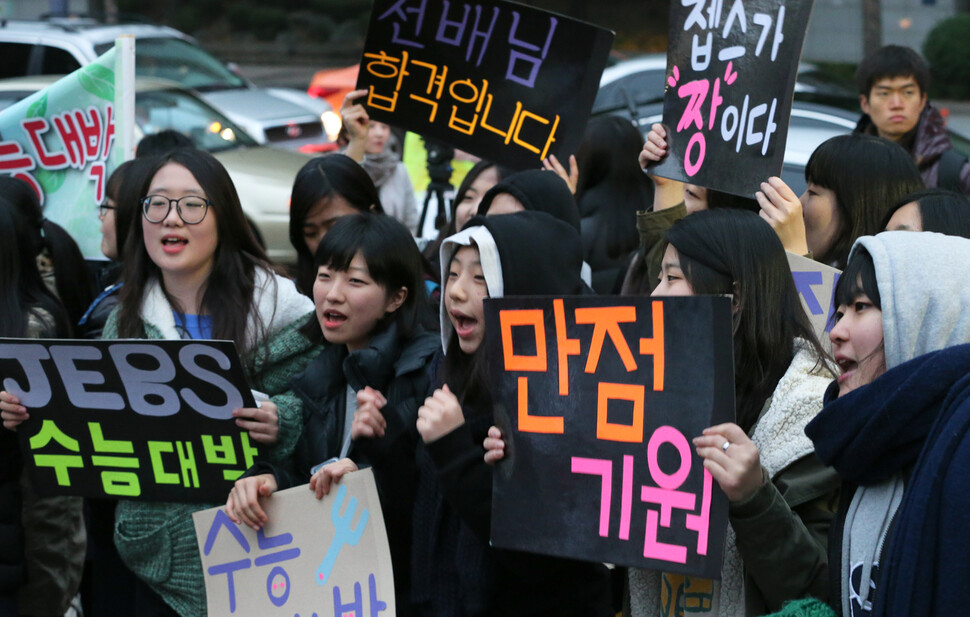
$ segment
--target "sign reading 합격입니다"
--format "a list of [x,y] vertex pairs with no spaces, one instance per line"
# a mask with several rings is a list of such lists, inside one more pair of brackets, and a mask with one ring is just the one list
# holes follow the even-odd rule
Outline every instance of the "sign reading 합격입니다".
[[667,134],[668,156],[652,169],[656,175],[752,198],[767,177],[781,175],[797,70],[813,0],[672,0],[663,119]]
[[225,500],[233,482],[252,464],[258,453],[248,434],[235,424],[233,409],[256,406],[233,343],[225,341],[70,340],[0,339],[0,375],[3,389],[16,395],[31,415],[18,429],[20,446],[36,490],[43,495],[70,495],[162,501],[209,502]]
[[529,6],[498,0],[375,0],[356,87],[369,90],[363,101],[371,117],[448,143],[486,159],[520,169],[537,168],[550,153],[560,157],[574,153],[581,140],[614,35],[608,30]]
[[486,331],[497,335],[485,338],[498,423],[507,443],[506,457],[494,470],[491,540],[495,546],[543,554],[719,578],[727,518],[727,500],[695,452],[691,440],[709,426],[734,420],[734,373],[730,299],[725,297],[652,298],[584,297],[557,298],[509,298],[486,301]]

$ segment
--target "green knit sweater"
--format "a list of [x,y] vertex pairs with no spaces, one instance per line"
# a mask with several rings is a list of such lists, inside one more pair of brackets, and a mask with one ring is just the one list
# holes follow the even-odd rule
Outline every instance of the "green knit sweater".
[[[192,517],[192,512],[224,505],[224,496],[218,496],[221,501],[211,504],[147,502],[120,500],[116,512],[115,541],[119,554],[126,565],[183,617],[203,616],[208,614],[203,573]],[[312,302],[302,296],[294,297],[289,292],[293,284],[282,280],[288,287],[280,291],[291,315],[302,315],[272,329],[267,343],[248,350],[243,360],[244,367],[255,360],[254,369],[247,376],[252,388],[268,394],[278,408],[279,428],[277,443],[263,451],[268,460],[280,463],[290,456],[302,430],[302,407],[298,398],[290,392],[290,377],[303,371],[319,351],[298,330],[312,314]],[[110,316],[105,328],[103,338],[110,339],[118,338],[117,311]],[[144,320],[144,311],[143,320],[147,339],[162,339],[164,329]],[[301,302],[309,303],[309,310],[292,310],[296,307],[307,308]]]

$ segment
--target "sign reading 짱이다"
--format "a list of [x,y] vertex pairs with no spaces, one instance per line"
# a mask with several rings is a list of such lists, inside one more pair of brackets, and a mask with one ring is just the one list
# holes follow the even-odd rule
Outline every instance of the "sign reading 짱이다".
[[296,615],[326,617],[394,617],[396,610],[390,553],[373,470],[365,469],[344,476],[321,501],[304,485],[275,493],[262,504],[270,522],[257,532],[246,526],[233,523],[222,507],[193,513],[193,518],[205,579],[208,615],[248,617],[292,617]]
[[498,423],[507,444],[505,459],[496,465],[493,477],[492,541],[495,546],[557,556],[662,570],[719,579],[727,517],[727,500],[695,452],[691,440],[709,426],[734,420],[734,372],[730,299],[725,297],[649,298],[584,296],[560,298],[510,298],[485,301],[486,331],[501,334],[485,338]]
[[752,198],[762,182],[781,174],[798,63],[814,0],[672,0],[663,119],[666,130],[669,155],[651,170],[656,175]]
[[71,340],[0,339],[0,375],[4,390],[16,395],[31,415],[18,429],[19,442],[36,489],[41,495],[70,495],[178,502],[211,502],[224,500],[235,480],[252,464],[258,453],[248,434],[236,425],[231,412],[237,408],[256,406],[233,343],[225,341]]
[[441,140],[486,159],[520,169],[535,168],[551,153],[561,158],[575,151],[581,140],[613,38],[610,31],[557,14],[502,0],[375,0],[356,88],[369,90],[362,100],[372,118]]

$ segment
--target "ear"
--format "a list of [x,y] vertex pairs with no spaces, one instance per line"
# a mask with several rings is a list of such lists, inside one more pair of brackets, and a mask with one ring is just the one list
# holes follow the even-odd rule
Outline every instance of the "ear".
[[928,100],[928,96],[926,92],[921,92],[920,114],[924,110]]
[[385,314],[389,314],[394,312],[403,305],[408,295],[408,291],[406,287],[402,286],[398,290],[387,296],[387,303],[385,311]]
[[859,94],[859,100],[860,108],[864,114],[869,114],[869,104],[867,95]]

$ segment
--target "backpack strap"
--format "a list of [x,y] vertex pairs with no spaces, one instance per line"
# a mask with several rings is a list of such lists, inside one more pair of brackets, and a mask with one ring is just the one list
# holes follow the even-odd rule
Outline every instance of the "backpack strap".
[[955,149],[951,148],[943,153],[938,162],[937,187],[962,193],[960,179],[960,175],[963,168],[968,162],[968,158]]

